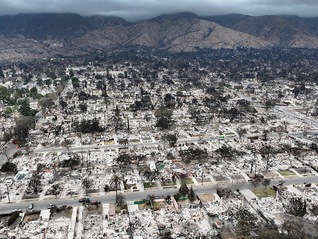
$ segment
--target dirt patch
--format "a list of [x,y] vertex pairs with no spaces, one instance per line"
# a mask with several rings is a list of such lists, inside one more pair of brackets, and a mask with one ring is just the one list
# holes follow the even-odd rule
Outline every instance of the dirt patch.
[[262,172],[265,178],[270,178],[268,179],[274,178],[278,178],[279,176],[279,174],[277,172],[273,171],[269,171],[267,172]]
[[207,193],[205,194],[198,194],[198,196],[200,199],[202,203],[206,203],[212,201],[216,200],[215,199],[215,197],[213,193]]
[[163,201],[159,202],[154,202],[154,210],[160,210],[160,209],[165,207],[166,203]]
[[[211,180],[208,178],[203,178],[203,183],[211,183]],[[202,183],[202,178],[196,177],[198,178],[195,178],[198,183]]]
[[34,221],[38,220],[40,216],[39,212],[38,214],[26,215],[23,220],[23,222],[28,223],[26,222]]
[[150,209],[151,208],[149,203],[144,203],[142,204],[138,204],[138,206],[139,210]]
[[69,206],[63,206],[59,208],[54,211],[54,213],[52,213],[52,218],[53,220],[57,219],[61,217],[64,217],[71,218],[73,210],[73,207]]
[[223,175],[213,175],[213,177],[215,180],[216,181],[226,181],[230,179]]
[[89,205],[85,207],[85,211],[83,211],[87,214],[102,214],[102,209],[101,205]]

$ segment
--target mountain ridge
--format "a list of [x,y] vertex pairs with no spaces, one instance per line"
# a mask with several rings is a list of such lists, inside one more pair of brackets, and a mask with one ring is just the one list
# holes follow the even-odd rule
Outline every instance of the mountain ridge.
[[318,18],[303,18],[295,16],[262,16],[258,17],[236,14],[201,17],[191,12],[183,12],[172,14],[164,14],[157,17],[136,22],[129,22],[122,18],[113,16],[83,16],[73,13],[65,13],[61,14],[53,13],[21,14],[13,16],[0,16],[0,37],[2,41],[0,45],[0,61],[12,61],[29,59],[41,57],[53,57],[57,55],[79,55],[102,50],[108,51],[134,47],[145,47],[158,50],[164,50],[172,52],[195,51],[202,49],[218,49],[222,48],[233,49],[240,47],[249,48],[289,47],[294,48],[318,48]]
[[231,29],[249,34],[269,42],[278,47],[297,48],[318,48],[318,17],[304,18],[292,15],[273,15],[257,16],[259,17],[237,14],[232,14],[230,15],[224,15],[205,17],[203,19],[214,22]]

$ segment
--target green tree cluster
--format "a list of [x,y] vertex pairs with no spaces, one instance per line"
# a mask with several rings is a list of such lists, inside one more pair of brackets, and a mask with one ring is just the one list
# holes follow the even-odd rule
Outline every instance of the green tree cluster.
[[80,87],[80,83],[78,78],[76,77],[72,77],[71,81],[72,79],[72,84],[74,88],[79,88]]
[[8,101],[9,103],[10,97],[11,95],[10,90],[9,90],[5,87],[4,86],[0,86],[0,100],[1,100],[7,103]]
[[20,104],[19,111],[19,113],[23,116],[28,116],[32,117],[38,112],[35,110],[30,108],[30,105],[28,100],[23,100],[18,104]]
[[196,195],[191,185],[190,190],[188,187],[186,183],[186,182],[182,181],[184,182],[182,182],[177,194],[174,195],[174,197],[176,200],[180,200],[180,198],[185,197],[187,197],[188,198],[190,202],[192,202],[196,200]]
[[73,124],[74,127],[77,132],[86,133],[103,132],[104,130],[104,128],[99,125],[99,122],[96,118],[92,120],[84,120],[79,123],[77,122]]
[[16,125],[14,131],[15,136],[22,142],[23,141],[27,138],[29,134],[29,130],[35,126],[35,122],[33,117],[29,116],[20,116],[20,117],[16,119]]
[[162,107],[157,110],[156,109],[155,116],[157,117],[157,121],[155,126],[161,129],[161,130],[165,130],[171,127],[173,122],[172,119],[173,111],[170,109],[163,107]]
[[65,159],[61,162],[59,163],[59,167],[65,168],[68,167],[72,169],[75,167],[80,165],[80,160],[78,156],[77,157],[73,157],[69,159]]
[[2,165],[0,171],[6,173],[14,173],[14,175],[17,171],[17,165],[15,163],[7,161],[8,162],[6,162],[3,164]]
[[175,133],[169,133],[167,134],[166,134],[162,136],[162,139],[165,143],[166,141],[168,142],[170,147],[174,147],[175,146],[178,139],[177,134]]
[[206,149],[202,149],[198,147],[192,147],[186,150],[180,150],[179,153],[180,156],[185,163],[189,163],[193,160],[197,160],[200,162],[202,162],[206,160],[208,156],[207,150]]

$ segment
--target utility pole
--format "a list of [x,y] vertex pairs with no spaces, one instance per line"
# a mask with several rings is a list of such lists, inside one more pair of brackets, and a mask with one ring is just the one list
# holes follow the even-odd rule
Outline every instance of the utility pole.
[[13,182],[14,181],[9,180],[11,181],[8,180],[5,180],[5,185],[7,189],[7,191],[6,191],[8,199],[8,203],[11,203],[10,196],[10,188]]
[[9,191],[9,185],[7,185],[6,184],[7,190],[8,203],[12,203],[10,201],[10,191],[9,193],[10,189]]
[[129,235],[131,239],[133,239],[134,238],[133,233],[133,227],[130,219],[130,215],[129,210],[127,210],[129,222]]
[[80,140],[81,146],[81,162],[83,166],[83,144],[82,137],[82,133],[79,133]]
[[204,178],[204,174],[205,175],[203,170],[202,169],[201,178],[201,185],[203,185]]

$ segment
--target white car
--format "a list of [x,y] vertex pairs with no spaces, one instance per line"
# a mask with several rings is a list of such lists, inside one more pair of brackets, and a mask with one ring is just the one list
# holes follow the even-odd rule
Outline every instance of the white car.
[[29,205],[28,208],[29,210],[30,208],[30,210],[34,208],[34,204],[33,203]]
[[12,212],[22,212],[22,210],[20,209],[13,209]]

